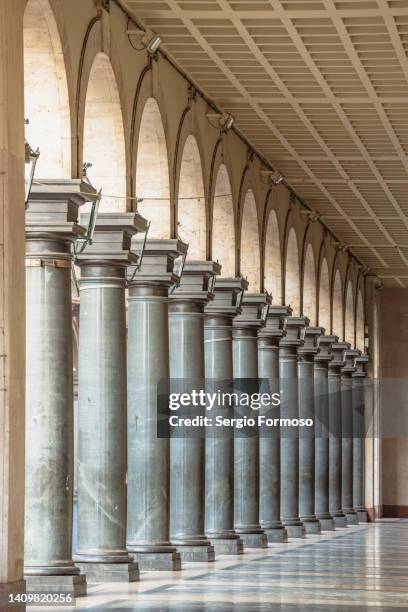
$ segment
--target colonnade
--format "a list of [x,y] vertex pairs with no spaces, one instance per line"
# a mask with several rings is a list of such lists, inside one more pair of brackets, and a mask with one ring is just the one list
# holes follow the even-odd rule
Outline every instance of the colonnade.
[[[73,448],[72,311],[71,269],[74,244],[84,233],[90,214],[79,215],[80,208],[95,195],[88,183],[76,180],[48,181],[33,187],[27,213],[27,416],[25,573],[29,590],[86,592],[86,581],[137,581],[140,570],[181,570],[181,561],[214,561],[218,554],[243,554],[247,548],[258,548],[367,520],[363,499],[364,371],[366,357],[320,327],[311,327],[307,316],[293,316],[289,306],[272,305],[269,293],[252,293],[243,278],[222,278],[220,263],[185,259],[188,247],[178,239],[148,240],[144,249],[139,235],[146,230],[146,221],[137,213],[104,213],[97,216],[93,242],[76,250],[76,263],[81,268],[78,394],[78,543],[72,556]],[[186,393],[203,384],[235,379],[259,379],[281,395],[280,407],[273,410],[273,417],[313,420],[310,427],[253,428],[251,435],[157,438],[157,386],[165,379],[179,379]],[[126,287],[129,294],[126,323]]]

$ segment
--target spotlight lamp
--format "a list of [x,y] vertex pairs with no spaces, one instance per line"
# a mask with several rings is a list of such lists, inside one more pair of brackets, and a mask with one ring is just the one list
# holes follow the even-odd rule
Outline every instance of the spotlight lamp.
[[146,49],[150,55],[154,56],[158,50],[162,42],[161,37],[157,34],[151,32],[147,32],[142,38],[142,43],[146,48]]
[[272,171],[270,170],[261,170],[261,177],[265,178],[266,179],[266,183],[270,185],[271,186],[276,186],[280,184],[284,179],[283,175],[277,170]]
[[40,153],[39,149],[33,150],[27,140],[25,142],[25,208],[27,211],[29,204],[29,198],[34,178],[37,161],[39,157]]
[[230,113],[220,113],[214,112],[212,113],[207,113],[206,116],[209,122],[214,128],[219,129],[223,132],[229,131],[233,126],[235,122],[234,116]]

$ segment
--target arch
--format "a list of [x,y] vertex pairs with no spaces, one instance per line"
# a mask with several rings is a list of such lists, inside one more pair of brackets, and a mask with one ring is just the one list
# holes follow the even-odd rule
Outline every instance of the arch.
[[248,290],[255,293],[260,291],[260,252],[259,231],[257,209],[255,198],[252,190],[248,189],[245,196],[244,201],[241,225],[240,240],[240,272],[243,277],[247,278],[249,285]]
[[310,325],[314,326],[317,322],[317,297],[316,276],[316,272],[314,256],[312,245],[309,243],[307,248],[304,262],[303,281],[303,296],[302,305],[303,315],[309,318],[310,322]]
[[25,135],[32,148],[40,148],[40,154],[36,169],[36,175],[45,178],[71,178],[71,136],[70,111],[66,70],[60,36],[52,10],[47,0],[28,0],[25,11],[23,24],[24,42],[24,93],[25,115],[29,122],[25,128]]
[[266,290],[272,294],[274,304],[283,304],[282,291],[282,268],[281,251],[279,229],[277,216],[275,210],[271,210],[268,217],[265,236],[264,279],[264,286]]
[[352,348],[354,348],[355,340],[355,328],[354,305],[353,292],[352,283],[349,279],[347,286],[346,296],[345,303],[345,328],[344,337],[345,341],[350,343]]
[[87,175],[95,188],[101,189],[105,195],[101,201],[100,212],[123,212],[128,209],[126,200],[127,188],[125,142],[122,113],[117,84],[109,58],[105,53],[99,52],[95,57],[89,77],[85,102],[84,130],[83,141],[83,162],[93,164],[87,170]]
[[195,259],[202,260],[206,259],[206,218],[205,195],[201,158],[196,138],[190,133],[185,142],[181,162],[178,195],[178,204],[177,208],[178,220],[178,233],[183,241],[189,243],[188,256],[191,259]]
[[365,337],[364,328],[365,324],[364,317],[364,306],[363,295],[361,289],[359,289],[357,295],[356,320],[356,348],[364,353],[365,347],[365,342],[364,344]]
[[141,119],[137,149],[136,170],[136,196],[144,200],[138,204],[138,211],[151,222],[149,237],[161,239],[169,238],[171,233],[171,219],[169,165],[164,127],[157,101],[153,98],[148,98],[144,107]]
[[335,276],[333,287],[332,312],[332,333],[339,337],[340,342],[344,339],[343,322],[343,293],[341,277],[339,269],[337,270]]
[[319,293],[319,302],[318,325],[324,328],[326,334],[329,334],[331,330],[330,317],[330,282],[328,265],[326,257],[322,261],[320,272]]
[[229,176],[225,164],[220,164],[218,171],[215,186],[214,195],[212,229],[212,258],[222,264],[222,277],[234,277],[236,272],[236,257],[234,216],[233,201]]
[[286,250],[285,273],[285,304],[291,306],[293,316],[300,316],[300,281],[299,258],[298,244],[296,234],[294,228],[291,228],[288,235]]

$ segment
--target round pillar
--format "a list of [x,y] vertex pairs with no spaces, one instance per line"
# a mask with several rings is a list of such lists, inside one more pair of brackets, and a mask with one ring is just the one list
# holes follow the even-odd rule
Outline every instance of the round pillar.
[[[259,508],[259,432],[257,426],[250,432],[240,435],[236,431],[234,442],[234,528],[243,540],[245,548],[265,548],[268,544],[267,537],[260,525]],[[258,379],[257,330],[266,323],[267,309],[270,298],[265,294],[245,294],[242,303],[242,313],[234,319],[233,336],[233,367],[234,379]]]
[[[280,519],[280,441],[279,428],[266,429],[263,436],[261,431],[259,444],[260,464],[260,524],[267,535],[268,543],[281,543],[287,541],[287,533]],[[284,326],[284,320],[291,312],[290,308],[283,306],[270,306],[266,324],[258,333],[258,363],[259,379],[267,379],[269,386],[268,393],[280,393],[279,374],[279,341],[285,335]],[[273,407],[273,417],[280,418],[280,407]]]
[[[281,427],[281,451],[280,464],[281,468],[280,475],[281,497],[281,520],[287,531],[289,538],[301,538],[305,536],[305,528],[299,517],[299,443],[298,430],[293,427]],[[299,419],[299,410],[297,348],[303,344],[301,332],[305,326],[305,318],[288,317],[286,321],[286,335],[280,340],[279,363],[279,373],[281,393],[281,419]]]
[[41,186],[33,186],[26,218],[26,439],[25,466],[25,572],[28,591],[70,593],[75,596],[86,594],[86,580],[72,560],[73,453],[73,389],[71,283],[72,243],[86,231],[77,224],[78,208],[93,195],[94,191],[89,185],[78,180],[59,182],[43,180]]
[[364,366],[368,361],[368,356],[362,355],[355,359],[356,370],[352,375],[352,398],[353,420],[353,507],[357,514],[358,522],[368,522],[368,514],[364,504],[364,441],[365,437],[364,408],[364,381],[366,374],[364,370]]
[[[234,529],[233,513],[234,481],[234,438],[222,429],[218,430],[214,428],[206,437],[205,444],[205,532],[214,547],[216,554],[241,554],[243,550],[243,542]],[[217,389],[217,381],[227,383],[233,379],[232,345],[232,322],[235,315],[240,312],[240,298],[247,284],[242,278],[230,279],[218,278],[214,287],[215,298],[205,308],[204,338],[205,348],[205,372],[206,384],[212,386],[214,393]]]
[[354,357],[360,352],[352,350],[345,350],[345,364],[341,371],[341,399],[342,431],[341,498],[342,510],[346,517],[347,524],[353,525],[358,523],[357,514],[353,507],[353,418],[352,395],[352,375],[355,370],[354,365]]
[[[169,328],[170,372],[171,384],[176,381],[178,390],[182,389],[183,393],[191,393],[192,389],[202,388],[205,374],[204,357],[204,306],[213,296],[212,290],[214,277],[220,270],[220,266],[212,262],[187,261],[184,267],[181,285],[170,295],[169,314]],[[204,466],[205,452],[204,439],[200,437],[173,437],[170,442],[171,480],[170,485],[170,537],[185,561],[214,561],[214,548],[205,535],[204,506],[204,491],[205,477]]]
[[93,241],[76,259],[81,269],[78,375],[78,509],[77,513],[78,535],[75,558],[91,582],[112,581],[132,582],[139,579],[138,567],[126,551],[126,326],[125,281],[127,266],[135,262],[136,258],[130,251],[132,236],[141,222],[141,218],[131,213],[98,214]]
[[333,531],[335,527],[334,520],[329,511],[329,431],[330,427],[329,420],[328,377],[328,366],[333,357],[330,351],[331,346],[333,342],[337,341],[337,336],[332,336],[323,335],[319,338],[318,347],[319,349],[314,361],[315,412],[315,514],[320,523],[322,531]]
[[181,556],[170,542],[169,528],[170,470],[170,439],[157,437],[158,384],[169,379],[169,336],[168,313],[168,289],[180,279],[174,272],[175,260],[186,253],[185,245],[178,240],[147,240],[141,269],[134,276],[130,269],[131,280],[128,296],[128,340],[127,395],[128,399],[127,418],[128,459],[127,524],[127,549],[142,570],[181,570]]
[[347,527],[346,517],[342,510],[341,493],[342,453],[342,417],[341,394],[341,369],[344,364],[343,356],[345,350],[350,346],[346,343],[336,343],[332,344],[332,352],[333,358],[328,365],[328,398],[329,420],[329,511],[333,518],[335,523],[335,528],[342,528]]

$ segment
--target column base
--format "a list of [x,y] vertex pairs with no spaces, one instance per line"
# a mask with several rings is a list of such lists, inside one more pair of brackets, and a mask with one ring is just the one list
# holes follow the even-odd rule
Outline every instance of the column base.
[[356,525],[358,524],[358,520],[357,513],[354,511],[345,511],[347,525]]
[[268,543],[285,543],[288,541],[288,537],[287,530],[282,526],[283,527],[268,529],[267,527],[265,530],[266,536],[267,534]]
[[335,529],[335,522],[334,518],[330,517],[328,518],[320,518],[318,519],[320,523],[322,533],[324,531],[334,531]]
[[86,573],[87,582],[91,583],[108,582],[135,582],[139,580],[139,569],[137,563],[77,563],[76,564],[85,575]]
[[12,595],[25,594],[26,592],[26,584],[25,580],[6,583],[0,583],[0,611],[12,610],[15,611],[22,611],[26,609],[26,604],[24,603],[16,602],[11,605],[9,597]]
[[242,540],[240,537],[230,538],[215,538],[213,539],[209,536],[208,536],[214,549],[216,555],[236,555],[243,554],[244,550],[244,545]]
[[267,548],[268,544],[268,539],[266,533],[238,533],[243,543],[244,548]]
[[26,583],[26,593],[51,593],[70,594],[73,598],[87,595],[87,577],[83,574],[75,574],[73,575],[39,575],[33,576],[29,575],[25,577]]
[[288,539],[295,538],[305,538],[306,536],[306,532],[305,528],[303,524],[298,524],[300,525],[285,525],[285,527],[287,531]]
[[214,548],[211,544],[201,545],[177,545],[177,550],[180,554],[181,560],[187,562],[211,562],[215,561],[215,553]]
[[181,570],[181,558],[180,553],[176,551],[162,552],[149,552],[138,552],[130,553],[132,558],[138,565],[140,570],[153,571],[177,571]]
[[340,516],[333,516],[335,526],[336,530],[338,528],[347,528],[347,522],[345,514]]
[[306,535],[307,534],[316,535],[320,534],[321,530],[321,526],[319,521],[317,519],[315,520],[310,520],[300,519],[302,520]]
[[356,510],[357,514],[358,522],[360,523],[364,523],[368,522],[368,512],[365,510]]

